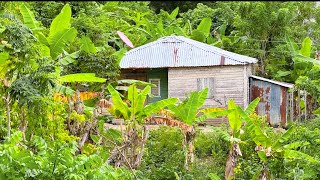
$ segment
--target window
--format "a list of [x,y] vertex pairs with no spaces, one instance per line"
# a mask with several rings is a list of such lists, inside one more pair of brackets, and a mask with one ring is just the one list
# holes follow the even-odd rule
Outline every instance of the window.
[[197,81],[197,91],[200,91],[206,88],[208,88],[208,94],[207,98],[213,98],[214,94],[214,78],[198,78]]
[[159,98],[160,94],[160,79],[149,79],[149,83],[156,85],[156,87],[151,87],[151,94],[155,96],[158,96]]

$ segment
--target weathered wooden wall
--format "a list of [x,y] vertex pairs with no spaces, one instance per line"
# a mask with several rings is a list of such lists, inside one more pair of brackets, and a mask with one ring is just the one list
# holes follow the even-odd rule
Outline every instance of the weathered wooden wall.
[[[207,99],[203,107],[226,107],[227,103],[229,99],[234,99],[236,103],[242,107],[247,106],[249,99],[248,95],[249,93],[249,76],[252,72],[252,68],[251,65],[239,65],[235,66],[223,66],[201,67],[179,68],[169,68],[168,73],[168,97],[177,97],[180,99],[184,99],[186,94],[197,90],[197,78],[214,78],[214,98]],[[218,118],[213,120],[207,120],[207,124],[212,125],[217,125],[221,123],[226,123],[227,119]]]

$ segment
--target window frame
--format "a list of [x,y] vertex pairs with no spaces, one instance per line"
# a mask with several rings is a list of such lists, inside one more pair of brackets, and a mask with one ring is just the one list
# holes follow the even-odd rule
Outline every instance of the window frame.
[[156,95],[152,94],[152,88],[150,92],[154,97],[161,97],[161,87],[160,89],[161,85],[160,87],[161,81],[161,79],[159,78],[151,78],[147,81],[152,84],[154,84],[150,82],[153,81],[158,81],[157,87],[158,89],[158,95]]
[[[200,91],[206,88],[208,88],[208,95],[206,99],[212,99],[214,97],[216,85],[215,84],[216,78],[214,77],[203,77],[201,78],[197,78],[197,91]],[[199,90],[199,86],[198,82],[200,81],[204,81],[206,79],[207,81],[207,85],[203,84],[201,84],[202,86]],[[209,86],[211,85],[212,87]]]

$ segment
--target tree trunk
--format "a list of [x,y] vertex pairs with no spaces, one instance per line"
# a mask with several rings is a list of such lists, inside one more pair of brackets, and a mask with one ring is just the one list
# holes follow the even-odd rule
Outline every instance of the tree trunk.
[[268,180],[269,176],[269,171],[265,163],[263,164],[263,168],[260,173],[258,180]]
[[145,126],[142,127],[143,129],[142,137],[138,135],[140,134],[138,129],[129,127],[131,126],[127,126],[126,132],[123,137],[124,142],[120,145],[116,145],[109,157],[107,161],[107,163],[112,165],[116,167],[126,166],[130,168],[131,170],[134,169],[138,169],[141,164],[145,145],[147,141],[149,133],[149,127]]
[[79,149],[78,153],[81,153],[83,145],[89,140],[90,132],[92,132],[92,129],[95,129],[97,125],[98,121],[98,111],[97,106],[93,111],[93,117],[92,121],[86,119],[85,121],[81,122],[79,120],[70,118],[73,111],[76,111],[77,114],[82,115],[84,112],[84,104],[80,97],[80,93],[77,89],[76,93],[76,97],[75,101],[72,96],[67,98],[68,102],[68,109],[67,124],[67,128],[70,134],[71,134],[80,138],[78,141],[78,149]]
[[142,141],[140,145],[140,151],[139,151],[133,167],[135,169],[137,169],[141,164],[144,151],[144,148],[148,138],[149,134],[149,127],[147,126],[143,126],[143,136]]
[[183,133],[184,134],[183,145],[185,152],[185,167],[188,171],[189,164],[193,163],[194,161],[194,148],[193,143],[195,138],[196,132],[193,126],[192,126],[191,130]]
[[263,76],[266,74],[265,71],[265,67],[266,61],[265,63],[266,57],[266,41],[263,41],[261,44],[261,49],[263,50],[263,54],[259,57],[261,58],[260,61],[260,71]]
[[235,169],[237,161],[239,156],[242,156],[242,154],[240,150],[239,144],[237,143],[233,143],[235,144],[231,144],[231,146],[229,152],[228,158],[226,163],[225,174],[225,179],[229,179],[230,178],[235,179],[234,169]]
[[184,152],[185,154],[185,161],[184,165],[185,169],[189,170],[188,169],[188,155],[187,144],[186,135],[184,132],[183,137],[184,137],[183,140],[183,144],[182,142]]
[[91,130],[96,127],[98,121],[97,116],[98,113],[96,112],[99,110],[95,109],[94,108],[93,117],[93,121],[91,122],[87,121],[86,123],[85,121],[85,126],[83,131],[82,136],[80,134],[80,139],[78,143],[78,148],[81,150],[87,140],[88,140],[89,136]]
[[6,111],[7,121],[7,136],[10,140],[11,134],[11,124],[10,109],[10,95],[8,92],[7,95],[5,98]]

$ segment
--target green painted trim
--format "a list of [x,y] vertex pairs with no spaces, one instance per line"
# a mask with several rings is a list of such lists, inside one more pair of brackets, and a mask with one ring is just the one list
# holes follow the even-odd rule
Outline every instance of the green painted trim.
[[164,99],[168,98],[168,69],[158,68],[160,69],[148,69],[147,72],[147,80],[149,83],[149,79],[160,79],[160,97],[158,97],[148,98],[148,102],[155,102]]

